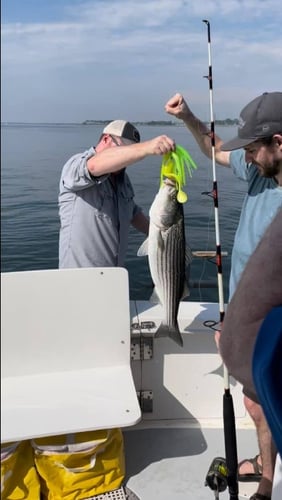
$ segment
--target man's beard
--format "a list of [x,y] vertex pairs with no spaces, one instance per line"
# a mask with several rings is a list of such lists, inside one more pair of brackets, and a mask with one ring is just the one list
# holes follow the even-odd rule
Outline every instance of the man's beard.
[[266,165],[257,165],[257,167],[259,167],[260,174],[262,177],[271,178],[275,177],[276,176],[280,173],[280,161],[276,160],[274,160],[273,163]]

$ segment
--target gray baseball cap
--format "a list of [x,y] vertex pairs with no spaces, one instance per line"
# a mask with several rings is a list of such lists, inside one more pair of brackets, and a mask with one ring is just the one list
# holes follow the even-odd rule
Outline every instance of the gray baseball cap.
[[129,122],[122,120],[115,120],[111,122],[104,128],[103,133],[116,136],[122,138],[124,144],[131,144],[140,142],[140,136],[139,132],[136,127]]
[[282,92],[266,92],[253,100],[243,108],[240,114],[238,129],[238,136],[229,141],[225,142],[221,147],[221,151],[230,151],[243,148],[249,144],[260,139],[274,135],[276,133],[282,133]]

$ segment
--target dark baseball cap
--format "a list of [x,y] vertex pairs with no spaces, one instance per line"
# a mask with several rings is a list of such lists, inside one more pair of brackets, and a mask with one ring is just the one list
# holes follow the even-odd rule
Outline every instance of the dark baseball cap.
[[115,120],[111,122],[104,128],[103,133],[116,136],[121,137],[124,143],[127,144],[140,143],[140,134],[136,127],[129,122],[122,120]]
[[243,108],[240,114],[238,129],[238,136],[231,140],[224,143],[221,147],[221,151],[230,151],[243,148],[249,144],[262,138],[268,137],[282,132],[282,92],[266,92],[253,100]]

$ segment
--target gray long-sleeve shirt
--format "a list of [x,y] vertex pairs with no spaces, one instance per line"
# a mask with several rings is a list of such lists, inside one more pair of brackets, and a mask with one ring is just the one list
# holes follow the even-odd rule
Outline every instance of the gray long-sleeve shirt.
[[127,249],[129,228],[132,219],[141,209],[134,203],[134,192],[130,181],[125,171],[115,175],[115,187],[109,174],[95,178],[89,173],[86,163],[88,159],[95,155],[95,149],[91,148],[83,153],[77,154],[68,160],[63,168],[60,181],[59,204],[59,213],[61,225],[59,243],[59,268],[96,267],[106,267],[123,266]]

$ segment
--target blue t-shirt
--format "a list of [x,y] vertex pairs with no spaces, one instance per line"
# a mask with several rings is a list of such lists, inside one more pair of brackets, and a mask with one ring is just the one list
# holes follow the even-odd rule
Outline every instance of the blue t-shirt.
[[230,153],[230,165],[235,175],[248,183],[248,190],[243,203],[239,224],[235,235],[234,244],[232,252],[231,266],[230,285],[229,290],[230,294],[229,299],[230,300],[236,288],[242,272],[250,256],[254,251],[262,236],[279,209],[282,207],[282,189],[273,178],[267,178],[260,175],[256,166],[245,162],[245,150],[237,150]]

